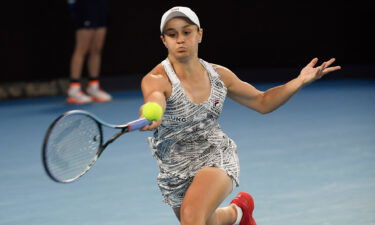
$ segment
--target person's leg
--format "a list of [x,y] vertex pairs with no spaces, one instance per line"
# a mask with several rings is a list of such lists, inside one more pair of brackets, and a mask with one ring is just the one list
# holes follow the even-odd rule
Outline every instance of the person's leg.
[[111,100],[113,98],[109,94],[100,88],[99,78],[101,63],[101,53],[104,45],[106,33],[106,29],[107,28],[104,27],[95,29],[93,40],[90,47],[90,51],[88,61],[88,67],[90,79],[88,88],[87,93],[91,96],[94,101],[102,102],[106,102]]
[[86,55],[89,53],[90,48],[92,40],[94,36],[94,30],[92,29],[78,29],[76,32],[75,48],[71,59],[70,70],[70,78],[73,80],[80,80],[81,78],[82,70]]
[[237,213],[234,205],[222,208],[217,208],[230,193],[232,191],[233,185],[231,178],[223,170],[212,167],[199,170],[188,189],[184,197],[181,208],[175,208],[174,210],[182,225],[225,225],[232,224],[237,219]]
[[81,83],[80,83],[83,65],[85,61],[85,58],[88,53],[90,48],[90,44],[92,41],[94,33],[92,29],[78,29],[76,32],[76,38],[74,51],[71,59],[70,70],[70,85],[69,85],[67,102],[74,104],[84,104],[92,102],[91,98],[82,92],[81,87]]
[[96,79],[99,77],[101,65],[101,58],[102,50],[104,45],[106,33],[107,29],[105,27],[101,27],[94,30],[93,37],[90,47],[89,51],[88,66],[89,75],[91,79]]
[[[237,211],[234,212],[234,206],[232,203],[230,206],[221,208],[216,208],[214,216],[213,214],[211,219],[214,219],[218,217],[226,218],[230,218],[233,217],[233,213],[237,213],[235,212]],[[181,221],[180,216],[180,208],[173,208],[173,210],[178,220]],[[207,221],[210,222],[206,224],[216,224],[211,221]],[[237,214],[235,215],[237,218]],[[227,223],[226,225],[228,225]]]

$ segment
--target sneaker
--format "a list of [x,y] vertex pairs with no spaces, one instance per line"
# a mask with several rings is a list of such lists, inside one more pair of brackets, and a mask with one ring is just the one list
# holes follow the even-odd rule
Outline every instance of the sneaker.
[[252,216],[254,208],[254,201],[251,195],[247,193],[243,192],[240,192],[230,203],[230,204],[234,204],[236,205],[242,209],[243,215],[240,222],[240,225],[256,225],[256,223],[253,217]]
[[68,97],[66,100],[68,103],[73,104],[87,104],[92,102],[92,98],[81,91],[81,90],[80,86],[74,85],[68,89]]
[[88,95],[90,95],[93,100],[93,101],[102,102],[107,102],[112,100],[112,98],[110,94],[99,88],[99,86],[98,82],[93,82],[95,83],[89,83],[87,90]]

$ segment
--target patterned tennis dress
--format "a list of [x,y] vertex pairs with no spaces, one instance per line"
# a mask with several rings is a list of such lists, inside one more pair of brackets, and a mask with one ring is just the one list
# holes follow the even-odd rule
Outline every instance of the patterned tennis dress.
[[210,64],[200,59],[201,63],[207,71],[209,75],[211,86],[211,92],[209,98],[202,103],[196,104],[191,101],[184,92],[183,88],[168,59],[165,59],[162,64],[172,84],[172,91],[171,95],[167,100],[166,109],[162,119],[162,123],[156,130],[153,136],[148,139],[151,150],[158,163],[160,170],[157,181],[165,202],[169,205],[174,208],[180,207],[185,194],[195,175],[201,169],[207,167],[216,167],[222,169],[232,178],[234,185],[238,186],[239,182],[239,161],[237,156],[236,145],[221,129],[218,123],[218,119],[224,103],[227,91],[218,74]]

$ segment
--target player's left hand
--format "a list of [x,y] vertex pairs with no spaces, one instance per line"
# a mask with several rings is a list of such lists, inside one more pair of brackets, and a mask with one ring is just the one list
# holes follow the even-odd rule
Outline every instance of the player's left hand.
[[304,85],[310,84],[311,83],[321,78],[325,75],[331,72],[342,69],[341,68],[341,66],[338,66],[330,67],[335,60],[335,58],[331,58],[330,60],[324,62],[319,66],[315,67],[316,63],[318,62],[318,58],[314,58],[314,59],[302,69],[299,76],[298,77],[302,80]]

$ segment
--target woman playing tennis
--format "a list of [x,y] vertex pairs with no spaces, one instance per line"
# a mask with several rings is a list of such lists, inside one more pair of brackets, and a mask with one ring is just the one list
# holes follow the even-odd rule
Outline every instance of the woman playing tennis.
[[158,163],[160,170],[157,181],[165,202],[172,207],[177,217],[182,225],[226,225],[230,224],[255,225],[256,223],[253,217],[254,203],[251,195],[244,192],[239,193],[229,206],[222,208],[217,208],[231,192],[235,186],[239,186],[239,161],[237,155],[235,142],[226,135],[219,126],[218,121],[226,96],[246,107],[263,114],[271,112],[281,106],[294,94],[304,86],[320,78],[330,72],[340,70],[339,66],[329,67],[336,60],[332,58],[316,67],[318,59],[314,59],[305,67],[301,71],[297,77],[283,85],[275,87],[264,92],[258,90],[251,85],[240,80],[235,74],[225,67],[209,63],[198,57],[198,46],[204,36],[197,15],[190,9],[186,7],[174,7],[166,12],[162,17],[160,28],[162,42],[168,50],[168,57],[148,73],[142,80],[142,91],[145,102],[155,102],[163,106],[164,112],[162,119],[143,128],[143,130],[155,130],[153,137],[149,138],[149,143],[154,156]]

